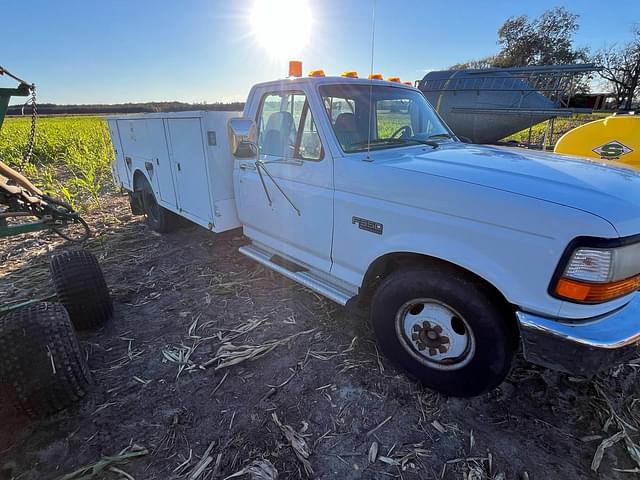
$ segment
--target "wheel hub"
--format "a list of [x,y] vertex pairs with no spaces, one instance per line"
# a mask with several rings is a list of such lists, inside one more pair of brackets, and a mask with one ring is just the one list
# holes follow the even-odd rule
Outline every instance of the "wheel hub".
[[420,362],[432,368],[443,370],[452,370],[462,368],[470,362],[475,352],[475,339],[473,333],[466,320],[453,308],[441,301],[430,298],[416,298],[410,300],[400,307],[396,316],[396,331],[401,344],[410,355]]
[[442,328],[438,325],[432,325],[430,321],[426,320],[421,323],[417,323],[413,325],[412,340],[420,351],[427,350],[428,355],[433,356],[439,353],[442,354],[446,353],[449,349],[450,341],[448,337],[442,334],[443,332]]

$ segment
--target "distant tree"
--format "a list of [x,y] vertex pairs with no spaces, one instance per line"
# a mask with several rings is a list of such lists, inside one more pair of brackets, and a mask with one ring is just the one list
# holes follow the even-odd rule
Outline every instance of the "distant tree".
[[496,57],[495,66],[506,67],[536,65],[568,64],[586,60],[589,52],[585,49],[574,49],[572,37],[579,28],[578,15],[570,12],[561,6],[546,11],[538,18],[531,20],[526,16],[512,17],[506,20],[498,32],[498,43],[502,48]]
[[593,60],[601,69],[598,74],[605,82],[611,93],[615,95],[615,108],[631,109],[634,98],[640,97],[640,24],[636,24],[632,30],[633,36],[631,41],[619,47],[614,45],[600,50],[595,54]]
[[498,43],[502,48],[496,55],[455,65],[451,69],[472,68],[505,67],[536,65],[568,64],[587,60],[588,54],[588,49],[574,49],[573,44],[573,36],[579,27],[578,16],[562,7],[558,7],[546,11],[539,17],[532,20],[526,15],[508,18],[498,30]]

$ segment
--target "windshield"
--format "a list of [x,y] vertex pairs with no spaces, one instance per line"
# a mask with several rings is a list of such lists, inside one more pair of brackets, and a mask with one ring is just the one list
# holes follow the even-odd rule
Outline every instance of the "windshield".
[[343,150],[348,153],[366,151],[369,143],[372,150],[419,144],[432,140],[452,139],[451,133],[439,118],[421,93],[415,90],[382,85],[355,84],[351,85],[340,84],[320,86],[320,93],[336,136]]

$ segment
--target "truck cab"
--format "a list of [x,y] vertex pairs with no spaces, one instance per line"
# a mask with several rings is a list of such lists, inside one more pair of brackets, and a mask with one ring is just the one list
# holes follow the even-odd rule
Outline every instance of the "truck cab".
[[[148,160],[122,162],[128,153],[115,138],[117,172],[125,169],[134,181],[127,188],[154,228],[164,230],[173,214],[185,216],[216,232],[240,226],[251,242],[240,249],[241,253],[340,304],[358,304],[367,310],[381,350],[405,371],[428,386],[449,395],[474,396],[497,386],[507,375],[519,347],[530,361],[575,374],[590,375],[639,352],[640,318],[636,292],[640,286],[640,174],[588,160],[460,142],[417,89],[399,82],[313,75],[258,84],[252,88],[241,116],[232,118],[227,113],[228,138],[214,119],[216,112],[203,113],[199,125],[178,134],[171,129],[172,114],[164,114],[165,145],[183,143],[205,160],[180,152],[182,168],[169,167],[167,177],[153,179],[148,176]],[[212,206],[225,199],[225,211],[212,209],[200,219],[184,213],[179,201],[186,194]],[[171,179],[176,199],[169,203],[157,199],[153,183],[169,185]],[[200,178],[176,180],[184,171],[201,168]],[[122,140],[120,117],[109,121]],[[216,154],[208,158],[211,137],[216,137]],[[149,152],[163,142],[144,141]]]

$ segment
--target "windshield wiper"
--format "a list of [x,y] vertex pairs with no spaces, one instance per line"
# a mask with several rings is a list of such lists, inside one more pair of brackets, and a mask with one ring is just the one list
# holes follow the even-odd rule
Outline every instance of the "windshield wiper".
[[416,138],[383,138],[379,139],[373,139],[369,141],[362,141],[351,144],[351,146],[358,146],[370,144],[372,145],[397,144],[414,143],[426,145],[433,147],[434,149],[439,147],[439,144],[436,142],[428,140],[424,140]]
[[447,139],[452,139],[453,137],[451,134],[447,133],[437,133],[439,134],[434,134],[429,136],[428,138],[430,139],[443,138]]

